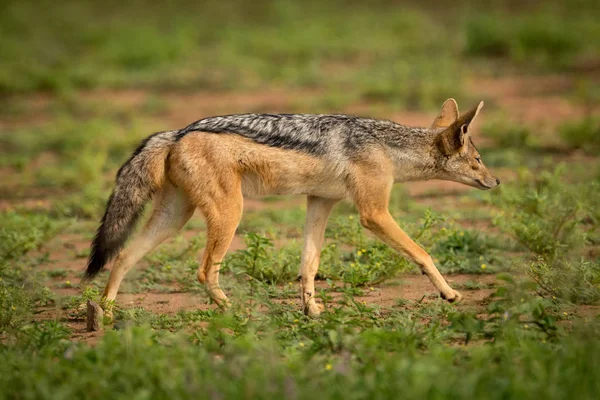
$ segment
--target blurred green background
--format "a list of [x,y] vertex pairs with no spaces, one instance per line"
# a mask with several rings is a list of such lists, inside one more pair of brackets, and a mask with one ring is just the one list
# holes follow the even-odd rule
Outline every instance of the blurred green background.
[[[315,398],[463,398],[600,398],[597,361],[600,354],[600,25],[598,1],[483,1],[467,0],[445,1],[313,1],[73,1],[0,1],[0,398]],[[447,97],[456,98],[462,112],[484,99],[485,106],[472,131],[486,166],[503,181],[498,189],[486,193],[448,182],[407,183],[394,188],[389,209],[405,230],[431,253],[435,263],[466,300],[456,307],[441,302],[426,279],[402,258],[364,232],[350,203],[336,206],[327,233],[318,283],[319,297],[328,309],[318,321],[307,319],[300,310],[296,282],[305,212],[303,198],[246,199],[243,219],[224,264],[223,285],[237,305],[226,313],[216,310],[194,277],[204,239],[204,221],[194,216],[182,233],[149,255],[126,278],[117,302],[117,324],[105,334],[85,332],[85,300],[99,300],[106,272],[87,288],[78,287],[92,238],[119,168],[143,138],[156,131],[182,128],[205,116],[249,112],[347,113],[385,118],[409,125],[428,126]]]
[[288,88],[318,88],[346,100],[387,101],[414,108],[436,105],[450,95],[458,96],[462,88],[461,79],[468,73],[495,74],[501,68],[517,69],[521,72],[568,71],[597,67],[600,42],[596,3],[592,1],[487,1],[312,1],[126,1],[25,1],[3,2],[0,17],[0,92],[5,94],[41,91],[60,92],[101,87],[171,89],[188,91],[261,89],[272,86]]

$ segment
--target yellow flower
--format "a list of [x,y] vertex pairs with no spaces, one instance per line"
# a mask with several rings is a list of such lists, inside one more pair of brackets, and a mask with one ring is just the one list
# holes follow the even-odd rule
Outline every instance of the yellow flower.
[[65,284],[69,286],[71,285],[71,283],[68,279],[66,282],[65,280]]
[[16,308],[13,304],[11,307],[11,308],[13,311],[17,309]]
[[484,263],[485,264],[481,264],[481,269],[486,269],[487,267],[488,266]]
[[568,316],[568,313],[567,312],[563,312],[564,315],[567,316]]
[[305,346],[303,342],[300,342],[299,345],[300,347],[304,347]]
[[328,371],[332,370],[332,365],[328,363],[327,365],[326,363],[325,369]]
[[296,319],[295,318],[294,323],[298,323],[299,321],[300,320]]
[[350,219],[348,220],[353,220],[354,218],[352,215],[348,217]]

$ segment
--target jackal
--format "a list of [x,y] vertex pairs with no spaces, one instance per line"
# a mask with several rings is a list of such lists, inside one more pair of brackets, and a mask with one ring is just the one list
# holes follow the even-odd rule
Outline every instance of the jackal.
[[[343,115],[245,114],[204,118],[182,129],[153,134],[144,141],[117,173],[116,184],[92,244],[85,279],[92,279],[110,260],[115,259],[103,296],[104,305],[115,299],[122,279],[138,260],[163,241],[178,232],[198,208],[207,224],[207,241],[197,276],[213,300],[220,306],[228,306],[228,299],[219,286],[219,268],[242,216],[243,196],[258,196],[274,194],[307,194],[307,213],[301,262],[301,302],[305,313],[316,317],[323,308],[316,303],[314,280],[317,273],[327,220],[335,203],[346,198],[356,204],[362,226],[417,265],[447,301],[459,301],[462,295],[449,286],[426,251],[410,239],[388,212],[388,202],[392,185],[399,182],[434,179],[451,180],[487,191],[501,183],[487,171],[469,135],[469,128],[484,102],[460,116],[455,99],[448,99],[429,128],[408,127],[389,121]],[[154,202],[152,214],[143,228],[131,242],[125,245],[143,211],[144,205],[152,198]]]

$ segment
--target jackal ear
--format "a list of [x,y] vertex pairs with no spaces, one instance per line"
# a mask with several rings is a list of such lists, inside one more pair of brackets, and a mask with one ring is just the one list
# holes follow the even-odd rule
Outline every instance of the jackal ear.
[[474,120],[483,106],[483,100],[478,105],[461,116],[448,127],[438,135],[436,143],[444,155],[449,155],[455,152],[460,152],[461,154],[468,150],[468,144],[469,126]]
[[483,107],[484,103],[482,100],[477,106],[468,111],[457,119],[454,124],[458,125],[458,127],[462,127],[464,124],[466,129],[468,129],[469,125],[474,121],[482,107]]
[[449,126],[457,120],[459,116],[458,106],[456,102],[453,98],[448,98],[443,104],[441,110],[439,114],[435,119],[430,127],[430,129],[444,128]]

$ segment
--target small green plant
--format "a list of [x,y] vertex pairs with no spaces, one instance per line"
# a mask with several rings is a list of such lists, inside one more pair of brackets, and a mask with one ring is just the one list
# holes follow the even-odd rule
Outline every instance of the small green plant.
[[457,289],[476,290],[479,290],[493,288],[495,284],[488,283],[484,283],[473,280],[469,280],[461,284],[454,284],[454,287]]
[[450,272],[487,273],[494,271],[490,266],[496,261],[494,249],[482,233],[471,230],[464,230],[457,227],[449,226],[446,228],[442,228],[439,234],[439,238],[435,243],[433,251],[434,256],[439,260],[442,270]]
[[337,272],[337,278],[348,284],[352,287],[357,287],[377,284],[395,276],[401,272],[405,272],[413,268],[410,263],[384,244],[374,241],[372,241],[353,253],[346,254]]
[[538,285],[548,298],[563,300],[578,304],[592,304],[600,301],[600,263],[581,260],[577,262],[563,261],[556,262],[549,264],[542,259],[532,262],[528,272],[530,276]]
[[501,282],[493,296],[493,300],[488,307],[488,312],[491,316],[490,323],[491,332],[490,336],[498,340],[513,340],[526,337],[545,340],[550,339],[557,339],[561,332],[556,322],[556,318],[552,311],[552,301],[535,295],[537,284],[529,279],[518,279],[509,274],[500,274],[497,278]]
[[300,264],[300,251],[299,247],[295,245],[283,247],[282,249],[276,250],[271,239],[255,233],[249,233],[245,235],[246,249],[238,251],[229,256],[223,261],[222,271],[231,271],[237,275],[243,274],[264,283],[282,283],[291,281],[297,276]]
[[84,319],[86,315],[87,311],[87,301],[90,300],[100,303],[100,293],[97,289],[90,287],[86,287],[81,295],[64,297],[61,301],[61,308],[67,311],[68,318],[75,319]]
[[9,260],[16,259],[31,250],[35,249],[60,228],[61,224],[45,215],[37,214],[27,214],[10,211],[0,213],[0,260]]
[[64,269],[54,269],[49,271],[48,272],[48,276],[51,278],[65,278],[67,275],[68,274],[66,270]]
[[563,169],[558,168],[553,172],[544,172],[535,176],[530,173],[523,172],[517,184],[510,187],[501,187],[492,197],[492,201],[502,209],[501,213],[496,216],[495,223],[502,228],[512,233],[516,240],[536,255],[551,263],[557,259],[566,257],[585,242],[585,233],[579,223],[582,213],[582,208],[579,193],[578,185],[567,185],[562,182]]
[[31,298],[25,290],[21,287],[9,285],[3,281],[0,281],[0,336],[6,329],[16,329],[24,323],[27,314],[33,305]]
[[504,188],[493,201],[503,209],[496,219],[496,223],[502,228],[513,234],[516,240],[532,253],[533,259],[528,268],[528,273],[539,286],[540,293],[560,299],[577,303],[590,303],[600,300],[598,267],[597,263],[580,259],[576,255],[576,250],[584,246],[592,229],[586,228],[582,222],[586,220],[594,221],[593,212],[596,202],[597,185],[587,183],[583,185],[563,183],[564,171],[559,167],[553,173],[545,172],[535,177],[525,173],[517,186],[510,189]]

